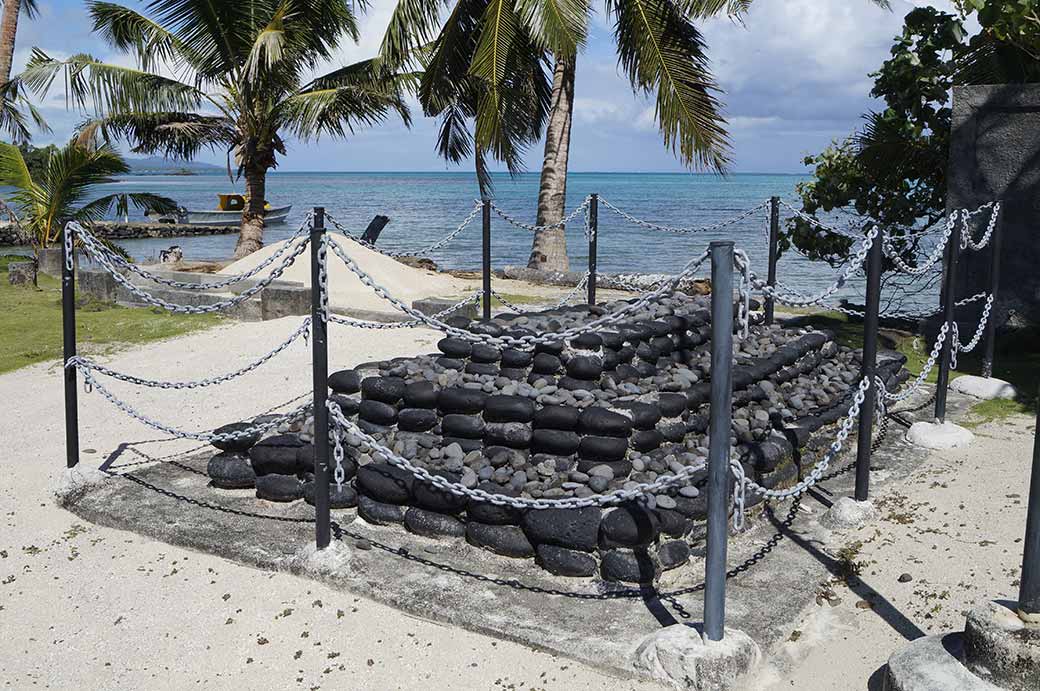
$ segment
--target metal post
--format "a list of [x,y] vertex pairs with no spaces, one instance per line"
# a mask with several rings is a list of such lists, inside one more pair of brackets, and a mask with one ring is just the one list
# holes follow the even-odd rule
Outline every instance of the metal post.
[[492,295],[491,290],[491,200],[485,199],[482,206],[482,264],[483,286],[483,316],[484,320],[490,320],[492,315],[491,308]]
[[1022,571],[1019,596],[1019,612],[1031,618],[1040,617],[1040,397],[1038,397],[1038,409],[1032,468]]
[[[780,198],[775,196],[770,199],[770,221],[768,275],[768,285],[772,287],[776,286],[776,279],[778,255]],[[764,308],[766,325],[774,325],[775,299],[767,295]]]
[[993,300],[993,307],[986,327],[985,342],[982,366],[982,375],[987,378],[992,377],[996,343],[997,319],[997,299],[999,290],[1002,246],[1002,224],[998,221],[991,238],[990,246],[991,256],[990,279],[990,294]]
[[864,344],[862,356],[861,379],[866,378],[871,384],[866,391],[859,418],[855,494],[855,501],[867,501],[869,492],[869,475],[871,455],[873,421],[877,392],[875,379],[879,322],[883,237],[880,228],[868,254],[867,271],[866,308],[864,324]]
[[951,361],[954,354],[953,347],[955,347],[953,329],[955,322],[955,314],[956,276],[960,250],[961,236],[961,225],[955,222],[946,250],[946,261],[943,285],[943,314],[948,331],[942,347],[936,394],[935,419],[941,423],[945,422]]
[[588,304],[592,305],[596,304],[597,275],[598,231],[598,194],[592,194],[591,197],[589,211],[589,256],[588,269],[589,273],[588,284]]
[[[62,315],[63,337],[63,355],[65,364],[77,354],[75,303],[75,252],[70,242],[66,242],[63,235],[62,242]],[[77,386],[77,367],[64,367],[64,374],[66,455],[68,469],[78,465],[79,461],[78,395]],[[67,225],[63,233],[73,233]]]
[[318,549],[327,548],[331,540],[330,513],[330,500],[328,413],[326,405],[328,381],[328,359],[327,326],[323,294],[325,287],[322,280],[322,269],[326,258],[322,248],[325,235],[325,211],[323,207],[314,207],[310,239],[311,259],[311,295],[313,403],[314,432],[313,436],[314,458],[316,544]]
[[728,506],[730,494],[730,439],[732,410],[733,294],[734,243],[730,241],[715,241],[710,244],[712,267],[712,302],[710,433],[707,488],[707,546],[705,575],[704,620],[705,633],[710,641],[723,640],[725,621],[725,595],[728,529]]

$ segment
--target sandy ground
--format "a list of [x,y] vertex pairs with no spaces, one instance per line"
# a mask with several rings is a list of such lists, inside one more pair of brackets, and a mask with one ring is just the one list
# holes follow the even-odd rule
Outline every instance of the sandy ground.
[[[487,637],[412,618],[388,607],[286,574],[263,572],[119,531],[88,525],[51,503],[50,496],[64,465],[61,379],[57,365],[39,365],[0,376],[0,400],[5,402],[0,434],[6,446],[0,477],[0,672],[3,688],[112,689],[297,689],[654,689],[659,687],[611,678],[574,662]],[[206,393],[137,392],[122,386],[114,389],[144,410],[184,428],[200,429],[256,413],[305,391],[309,380],[309,350],[301,341],[255,374]],[[270,322],[234,325],[124,352],[109,359],[121,371],[191,379],[237,368],[280,341],[300,320],[291,318]],[[80,394],[83,462],[98,465],[120,442],[151,439],[161,436],[122,415],[97,396]],[[431,332],[370,332],[334,327],[330,362],[341,367],[375,358],[429,351],[437,336]]]
[[[285,574],[264,572],[122,532],[86,524],[52,504],[49,494],[63,470],[62,390],[58,366],[52,362],[0,376],[0,399],[6,402],[0,433],[6,447],[0,483],[0,674],[4,688],[177,689],[187,688],[512,689],[648,689],[660,687],[605,676],[588,667],[514,644],[412,618],[385,606]],[[840,537],[839,543],[863,542],[855,559],[862,564],[862,586],[827,585],[841,602],[820,604],[793,626],[791,639],[763,672],[758,689],[865,689],[890,654],[913,636],[962,628],[964,611],[980,600],[1014,595],[1020,563],[1033,421],[1024,417],[980,428],[978,442],[970,449],[937,454],[904,480],[888,485],[878,494],[884,519],[872,527]],[[307,391],[310,349],[301,341],[256,373],[205,393],[112,388],[145,412],[187,429],[203,429],[260,412]],[[290,318],[271,322],[236,324],[115,354],[108,364],[129,373],[166,378],[197,378],[238,368],[283,339],[300,321]],[[155,439],[161,435],[125,417],[95,394],[80,394],[83,461],[97,466],[122,442]],[[335,327],[331,339],[331,369],[373,359],[429,351],[438,335],[429,331],[375,332]]]

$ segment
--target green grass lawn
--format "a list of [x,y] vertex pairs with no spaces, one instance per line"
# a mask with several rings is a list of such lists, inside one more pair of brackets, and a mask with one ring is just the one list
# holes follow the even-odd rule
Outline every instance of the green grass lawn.
[[[38,288],[11,286],[8,281],[7,266],[12,257],[0,257],[0,374],[41,361],[62,359],[62,334],[60,281],[41,274]],[[77,302],[77,337],[80,352],[89,353],[106,352],[121,346],[165,339],[216,325],[223,319],[215,315],[179,315],[146,308],[126,308],[103,302],[81,295]]]

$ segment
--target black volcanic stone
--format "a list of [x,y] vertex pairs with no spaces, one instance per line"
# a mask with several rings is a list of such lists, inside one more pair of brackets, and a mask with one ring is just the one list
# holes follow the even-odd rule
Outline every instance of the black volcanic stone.
[[606,351],[602,357],[603,369],[606,372],[613,371],[621,362],[621,360],[617,353],[613,351]]
[[628,476],[632,469],[632,465],[630,461],[625,460],[615,461],[606,461],[599,459],[587,459],[579,458],[576,468],[580,472],[587,473],[597,466],[601,465],[610,467],[614,474],[614,478],[623,478]]
[[636,361],[633,366],[638,375],[639,378],[649,378],[656,375],[658,370],[655,365],[645,361]]
[[599,407],[587,407],[580,413],[578,429],[582,434],[609,437],[627,438],[631,434],[634,422],[624,415]]
[[635,349],[630,346],[624,346],[616,351],[619,359],[623,363],[630,363],[635,357]]
[[469,374],[499,377],[500,371],[498,364],[488,363],[480,363],[471,361],[465,365],[464,371]]
[[606,437],[586,435],[582,437],[578,450],[579,456],[583,459],[605,463],[624,460],[629,446],[628,439],[615,437]]
[[222,452],[213,456],[207,464],[207,473],[213,485],[221,489],[247,489],[255,486],[256,474],[250,462],[248,455],[240,452]]
[[286,475],[294,475],[299,469],[298,457],[299,449],[304,446],[304,442],[296,435],[287,434],[273,436],[260,441],[249,450],[249,457],[253,468],[257,476],[263,476],[271,474]]
[[596,573],[597,563],[594,557],[586,553],[546,544],[536,546],[536,561],[544,569],[554,575],[568,577],[587,577],[592,576]]
[[402,398],[405,392],[406,384],[402,378],[396,377],[369,377],[362,380],[361,391],[363,399],[377,401],[391,405],[397,404]]
[[444,321],[451,326],[460,329],[467,329],[473,321],[471,318],[460,314],[456,314],[445,319]]
[[[260,432],[254,432],[244,436],[240,436],[224,441],[213,441],[212,445],[221,451],[234,452],[247,452],[260,438]],[[221,426],[214,430],[214,434],[223,434],[240,432],[254,426],[254,422],[237,422]]]
[[504,349],[501,355],[501,366],[504,368],[519,369],[529,367],[534,359],[532,353],[514,349]]
[[643,342],[636,347],[636,356],[642,360],[648,362],[656,362],[661,355],[661,352],[656,348],[648,343]]
[[483,443],[482,439],[472,439],[460,437],[455,437],[445,436],[442,441],[444,446],[447,446],[453,443],[457,443],[463,451],[467,453],[483,449]]
[[636,380],[640,378],[639,370],[633,366],[628,364],[622,363],[615,368],[615,375],[622,380]]
[[708,430],[710,422],[707,416],[699,414],[690,414],[686,421],[687,431],[691,433],[702,434]]
[[387,426],[392,425],[397,421],[397,411],[392,405],[369,399],[360,401],[359,410],[359,416],[362,420],[379,425]]
[[645,549],[635,551],[627,549],[612,549],[601,554],[600,572],[604,580],[615,582],[640,583],[649,583],[653,581],[656,571],[655,565]]
[[538,353],[533,357],[532,369],[534,373],[539,374],[553,375],[559,371],[563,367],[559,357],[555,355],[547,353]]
[[572,378],[589,381],[598,380],[603,370],[603,366],[602,359],[597,356],[573,356],[568,361],[566,367],[567,374]]
[[617,350],[621,348],[623,344],[623,341],[619,334],[615,332],[602,332],[598,334],[604,347],[611,350]]
[[426,381],[418,381],[407,385],[404,394],[404,405],[409,408],[433,409],[437,407],[438,392],[432,382]]
[[416,408],[407,408],[402,410],[398,414],[398,428],[403,431],[414,432],[425,432],[435,427],[439,420],[438,416],[433,410]]
[[359,409],[359,401],[353,397],[341,394],[332,394],[328,399],[335,403],[346,417],[352,417],[356,415]]
[[442,419],[441,426],[442,432],[444,436],[459,437],[469,439],[480,439],[484,437],[485,425],[484,421],[480,416],[474,415],[448,414]]
[[473,344],[471,356],[472,362],[483,363],[496,363],[500,361],[502,357],[501,351],[497,348],[481,343]]
[[649,328],[654,337],[664,337],[669,335],[672,331],[672,327],[667,321],[658,320],[647,323]]
[[581,410],[571,406],[549,405],[536,410],[533,421],[534,428],[541,428],[570,431],[577,429],[579,421]]
[[391,431],[391,427],[384,425],[373,423],[363,419],[359,419],[357,423],[359,428],[368,434],[380,436],[389,434]]
[[528,374],[527,370],[523,368],[515,368],[502,366],[500,369],[499,376],[510,380],[519,382],[524,380],[527,378]]
[[466,364],[464,360],[446,357],[442,357],[435,360],[436,364],[445,369],[450,370],[463,370]]
[[452,337],[442,338],[436,345],[439,351],[450,358],[459,359],[463,359],[469,357],[472,351],[472,344],[468,341],[464,339]]
[[688,562],[691,555],[689,544],[682,540],[673,540],[662,543],[658,547],[657,552],[658,560],[661,570],[665,571],[673,569],[683,565]]
[[651,340],[651,346],[663,355],[670,354],[675,349],[675,345],[671,338],[667,336],[660,336]]
[[664,443],[665,439],[661,432],[654,430],[639,430],[633,433],[630,441],[633,449],[640,452],[647,452],[652,451],[658,448]]
[[[448,491],[436,487],[421,480],[414,480],[412,487],[412,494],[415,504],[421,508],[435,512],[452,514],[460,512],[465,509],[468,501],[466,497],[456,495]],[[459,476],[449,472],[435,469],[431,474],[442,477],[453,483],[459,483]]]
[[337,393],[348,394],[353,394],[360,391],[361,384],[360,377],[355,370],[343,370],[334,373],[328,377],[328,385],[331,390]]
[[661,411],[663,417],[668,418],[680,417],[687,411],[687,398],[683,394],[675,393],[659,393],[657,404]]
[[471,521],[466,524],[466,539],[472,545],[483,548],[500,555],[516,558],[532,558],[535,554],[535,550],[522,530],[516,526],[487,524]]
[[406,527],[410,532],[420,535],[433,538],[448,537],[464,537],[466,532],[465,524],[456,517],[412,507],[405,512],[404,521]]
[[[500,506],[487,502],[474,500],[469,503],[466,512],[468,520],[491,525],[518,525],[522,515],[521,511],[512,507]],[[478,485],[478,489],[489,493],[512,497],[520,497],[521,491],[509,485],[502,486],[491,481]]]
[[[314,473],[314,459],[315,453],[313,444],[307,443],[298,448],[297,458],[298,471],[302,473]],[[358,466],[348,448],[342,462],[342,466],[344,470],[344,479],[349,480],[354,477]],[[334,462],[329,466],[334,468]]]
[[487,423],[484,436],[489,445],[499,445],[517,449],[527,448],[530,444],[532,437],[532,428],[528,423],[511,422],[509,423]]
[[672,423],[662,424],[657,427],[657,431],[660,432],[666,441],[675,442],[682,442],[685,438],[687,429],[685,423],[680,420]]
[[711,390],[710,383],[704,382],[699,382],[691,387],[686,393],[688,410],[695,410],[710,400]]
[[662,321],[666,323],[673,334],[683,334],[688,330],[690,325],[688,320],[681,316],[674,315],[664,318]]
[[568,456],[577,452],[581,438],[576,432],[570,431],[547,429],[539,429],[533,430],[531,441],[531,448],[533,453],[544,453],[561,456]]
[[492,395],[486,399],[483,415],[484,419],[489,422],[531,422],[534,418],[536,407],[535,403],[528,398],[520,396]]
[[530,541],[535,544],[549,544],[576,550],[590,552],[596,549],[602,510],[596,507],[578,509],[533,509],[526,512],[521,521],[521,525]]
[[632,546],[646,545],[657,539],[661,528],[659,516],[653,511],[637,504],[625,504],[605,513],[600,526],[601,547]]
[[563,341],[553,341],[548,343],[540,343],[535,346],[535,353],[540,354],[550,354],[558,357],[564,351],[564,345]]
[[[329,504],[331,509],[344,509],[356,507],[358,503],[358,495],[355,489],[348,484],[344,484],[340,490],[334,482],[330,483],[329,496]],[[315,505],[315,490],[316,486],[314,481],[308,481],[303,488],[303,497],[306,503],[311,505]]]
[[442,389],[438,398],[438,408],[445,414],[477,414],[481,413],[488,395],[480,391],[458,387]]
[[691,524],[690,520],[688,519],[679,512],[674,510],[657,508],[656,512],[660,520],[661,530],[661,534],[674,538],[680,538],[685,535]]
[[599,350],[603,343],[603,338],[598,334],[590,332],[586,332],[579,335],[571,340],[571,346],[576,349],[595,350]]
[[501,326],[490,321],[480,321],[470,325],[469,329],[472,333],[480,335],[486,335],[494,337],[499,337],[503,335],[504,331]]
[[564,376],[559,379],[558,386],[563,389],[571,391],[591,391],[599,388],[599,380],[584,380],[578,379],[568,376]]
[[661,410],[657,405],[638,401],[624,401],[616,404],[615,408],[624,409],[630,412],[632,421],[633,428],[637,430],[653,430],[662,417]]
[[707,492],[703,490],[697,497],[691,498],[680,496],[674,497],[676,504],[675,510],[690,519],[701,521],[705,520],[707,516]]
[[358,468],[356,481],[359,492],[383,503],[394,504],[406,504],[410,498],[414,477],[411,473],[392,465],[380,463],[372,463]]
[[376,525],[400,524],[404,522],[407,506],[383,503],[362,494],[358,498],[358,515],[366,521]]
[[291,502],[303,497],[303,485],[295,476],[271,474],[257,477],[255,484],[257,498],[275,502]]

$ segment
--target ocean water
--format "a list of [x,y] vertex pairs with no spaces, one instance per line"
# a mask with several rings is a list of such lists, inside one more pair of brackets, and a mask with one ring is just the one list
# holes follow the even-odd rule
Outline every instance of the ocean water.
[[[310,207],[319,206],[358,236],[375,214],[384,214],[391,219],[378,241],[380,247],[401,253],[427,246],[451,233],[472,209],[479,191],[470,173],[273,173],[268,178],[268,200],[274,205],[293,204],[287,224],[267,227],[265,242],[287,238],[296,229]],[[596,193],[631,215],[655,223],[672,226],[708,226],[730,219],[776,195],[796,206],[795,186],[806,177],[793,175],[737,174],[726,177],[686,174],[571,173],[568,183],[568,211],[576,207],[588,194]],[[738,223],[717,230],[689,235],[662,233],[632,224],[601,204],[598,261],[600,272],[676,272],[691,258],[703,251],[711,240],[731,239],[748,253],[757,273],[765,277],[768,252],[768,209],[764,208]],[[122,191],[156,192],[169,196],[188,209],[215,208],[217,193],[243,191],[223,175],[194,176],[130,176],[98,189],[98,195]],[[231,256],[237,236],[232,235],[190,238],[129,240],[121,243],[136,260],[154,260],[160,250],[177,243],[189,260],[222,259]],[[528,223],[534,223],[539,178],[536,172],[515,177],[496,176],[495,201],[507,214]],[[791,251],[780,261],[780,280],[805,292],[819,291],[832,283],[838,270],[823,262],[812,262]],[[531,234],[492,215],[492,257],[495,267],[526,264],[531,246]],[[480,216],[452,243],[429,256],[441,266],[468,269],[480,268]],[[580,219],[567,227],[568,251],[573,270],[584,271],[589,255]],[[862,292],[861,284],[854,280],[838,294],[856,299]]]

